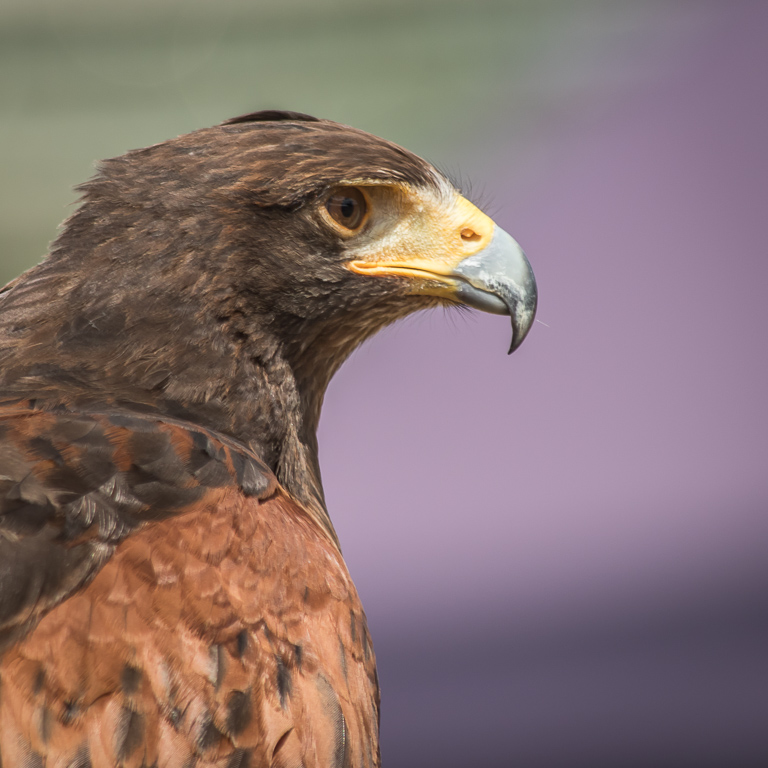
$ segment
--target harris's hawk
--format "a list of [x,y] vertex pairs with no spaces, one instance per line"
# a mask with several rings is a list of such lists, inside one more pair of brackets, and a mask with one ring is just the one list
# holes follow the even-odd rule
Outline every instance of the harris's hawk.
[[46,259],[0,291],[0,763],[3,767],[201,766],[311,768],[379,766],[379,696],[374,656],[363,610],[346,568],[324,500],[317,457],[316,429],[326,385],[345,358],[378,329],[418,309],[457,303],[512,316],[514,350],[533,323],[537,294],[528,262],[514,240],[467,200],[431,165],[392,143],[340,124],[288,112],[259,112],[106,161],[95,178],[82,187],[82,204],[66,223]]

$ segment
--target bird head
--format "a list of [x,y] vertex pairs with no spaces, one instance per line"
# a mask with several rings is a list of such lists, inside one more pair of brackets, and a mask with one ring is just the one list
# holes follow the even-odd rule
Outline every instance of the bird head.
[[251,336],[256,329],[268,327],[300,357],[309,345],[331,347],[343,356],[382,326],[416,310],[439,305],[463,305],[511,317],[513,333],[510,353],[521,344],[532,324],[536,307],[536,285],[529,263],[515,240],[470,202],[433,166],[397,145],[350,127],[296,113],[267,111],[251,114],[104,162],[99,176],[84,186],[85,203],[60,238],[59,251],[86,250],[81,262],[90,263],[89,282],[98,278],[114,304],[140,299],[147,319],[152,320],[151,306],[188,305],[188,311],[205,306],[219,317],[231,317],[238,333]]
[[[260,209],[260,234],[275,233],[280,244],[279,269],[289,280],[271,290],[272,308],[291,326],[290,317],[311,316],[315,322],[330,320],[336,328],[346,320],[349,334],[367,336],[388,321],[436,304],[461,305],[511,317],[513,333],[510,353],[521,344],[530,329],[536,310],[536,283],[530,265],[516,241],[466,198],[434,167],[398,146],[349,127],[292,113],[261,112],[226,122],[223,131],[236,131],[241,140],[259,140],[258,156],[240,182],[242,195]],[[269,244],[262,241],[259,253],[269,250]]]

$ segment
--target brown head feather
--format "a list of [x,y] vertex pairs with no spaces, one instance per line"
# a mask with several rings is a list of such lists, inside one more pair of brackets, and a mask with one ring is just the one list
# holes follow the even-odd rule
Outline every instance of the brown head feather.
[[446,183],[433,167],[397,145],[349,127],[295,113],[270,111],[245,116],[103,162],[96,177],[81,187],[82,203],[52,246],[51,256],[0,292],[0,389],[13,396],[37,397],[80,405],[129,404],[221,430],[251,445],[277,475],[282,484],[301,502],[324,508],[314,437],[324,392],[331,375],[356,346],[387,323],[435,301],[394,296],[386,281],[361,282],[344,267],[346,242],[320,220],[317,203],[333,185],[360,180],[440,190]]

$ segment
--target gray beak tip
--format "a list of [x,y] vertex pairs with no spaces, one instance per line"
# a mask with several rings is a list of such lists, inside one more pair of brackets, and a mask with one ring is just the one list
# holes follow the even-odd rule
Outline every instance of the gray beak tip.
[[517,305],[511,314],[512,326],[512,338],[508,354],[512,354],[523,342],[527,336],[534,322],[536,310],[535,290],[533,296],[533,300],[529,300],[523,305]]
[[508,351],[508,355],[512,354],[514,351],[520,347],[527,336],[533,323],[535,312],[535,308],[531,311],[525,311],[526,318],[522,322],[513,316],[512,323],[512,337],[510,347]]

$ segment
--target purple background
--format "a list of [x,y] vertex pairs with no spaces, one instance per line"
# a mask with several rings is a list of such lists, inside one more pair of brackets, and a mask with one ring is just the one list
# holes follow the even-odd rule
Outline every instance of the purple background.
[[376,639],[384,699],[382,726],[385,763],[402,766],[768,765],[768,368],[765,351],[768,326],[768,91],[768,4],[752,3],[717,7],[653,83],[604,100],[585,98],[563,109],[535,136],[536,168],[520,182],[503,159],[503,133],[494,147],[495,176],[485,186],[500,222],[527,250],[540,283],[540,320],[518,353],[507,359],[508,324],[495,316],[419,317],[392,329],[356,354],[330,387],[321,428],[321,459],[329,504]]

